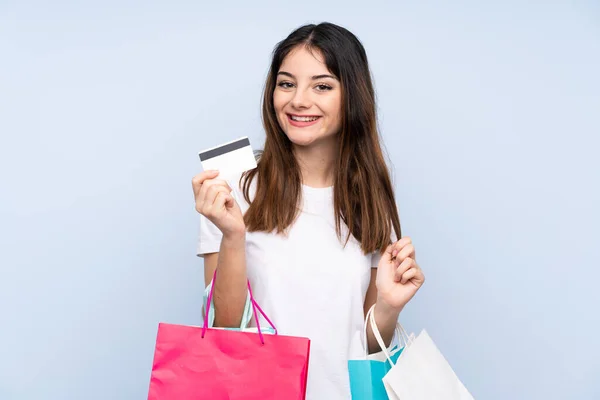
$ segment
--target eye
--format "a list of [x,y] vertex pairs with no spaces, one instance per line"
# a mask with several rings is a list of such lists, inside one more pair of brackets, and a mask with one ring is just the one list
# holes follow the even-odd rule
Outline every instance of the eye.
[[324,84],[320,84],[316,86],[316,87],[318,91],[327,91],[332,90],[332,87],[328,85]]
[[285,89],[288,89],[293,87],[293,84],[289,82],[285,81],[282,81],[280,82],[276,85]]

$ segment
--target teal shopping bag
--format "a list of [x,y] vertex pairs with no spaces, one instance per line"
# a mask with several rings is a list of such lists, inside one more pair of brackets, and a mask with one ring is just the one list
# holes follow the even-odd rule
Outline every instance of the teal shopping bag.
[[[390,351],[383,351],[368,356],[366,348],[362,359],[356,359],[348,361],[351,395],[352,400],[389,400],[382,380],[392,367],[391,361],[395,365],[405,346],[396,346]],[[366,347],[367,339],[367,322],[371,319],[374,324],[374,318],[371,318],[375,305],[373,305],[366,314],[363,335],[363,342]],[[398,323],[396,331],[397,339],[404,338],[400,330],[400,326]],[[379,335],[377,328],[375,334]]]
[[[375,358],[356,360],[349,360],[348,365],[352,400],[388,400],[382,379],[392,367],[384,355],[383,360],[373,359]],[[395,347],[391,354],[391,358],[394,363],[396,362],[403,349]]]

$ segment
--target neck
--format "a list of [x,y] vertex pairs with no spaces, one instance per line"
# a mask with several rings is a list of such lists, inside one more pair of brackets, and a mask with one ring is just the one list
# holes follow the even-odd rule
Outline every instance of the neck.
[[337,154],[337,145],[331,144],[320,144],[311,146],[294,146],[294,154],[298,162],[300,168],[302,183],[307,186],[317,188],[321,188],[333,186],[334,178],[334,168],[335,158]]

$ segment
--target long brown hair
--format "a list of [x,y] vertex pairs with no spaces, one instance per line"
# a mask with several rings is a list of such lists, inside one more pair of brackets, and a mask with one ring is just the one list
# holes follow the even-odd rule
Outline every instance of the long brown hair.
[[[335,163],[334,204],[337,235],[341,240],[341,221],[348,227],[347,242],[351,233],[361,244],[361,250],[366,254],[379,250],[383,251],[390,242],[393,228],[397,238],[401,237],[400,223],[389,172],[382,152],[377,124],[374,90],[365,50],[359,40],[345,28],[329,23],[316,24],[305,25],[297,29],[275,47],[263,95],[262,115],[266,138],[264,148],[260,155],[257,168],[246,173],[242,176],[244,197],[250,205],[244,217],[247,230],[282,233],[292,225],[298,215],[301,195],[301,177],[299,167],[293,153],[292,144],[279,125],[273,105],[273,94],[276,86],[277,74],[285,57],[298,46],[305,46],[310,50],[321,53],[330,72],[340,80],[342,92],[342,126],[339,135],[339,152]],[[250,182],[257,177],[255,197],[250,199]]]

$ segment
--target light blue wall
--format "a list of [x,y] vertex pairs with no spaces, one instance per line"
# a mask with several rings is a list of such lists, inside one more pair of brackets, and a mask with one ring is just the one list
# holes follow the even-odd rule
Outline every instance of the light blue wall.
[[143,399],[147,392],[157,322],[200,324],[202,262],[194,256],[197,226],[190,180],[200,169],[197,150],[245,135],[260,144],[259,98],[273,45],[299,24],[326,20],[345,25],[365,43],[375,76],[383,135],[396,169],[395,178],[404,231],[413,237],[428,282],[401,318],[409,330],[427,329],[477,399],[600,399],[599,279],[600,129],[600,8],[597,2],[373,2],[362,3],[307,1],[299,3],[257,1],[233,3],[112,1],[88,2],[1,1],[0,9],[0,400]]

